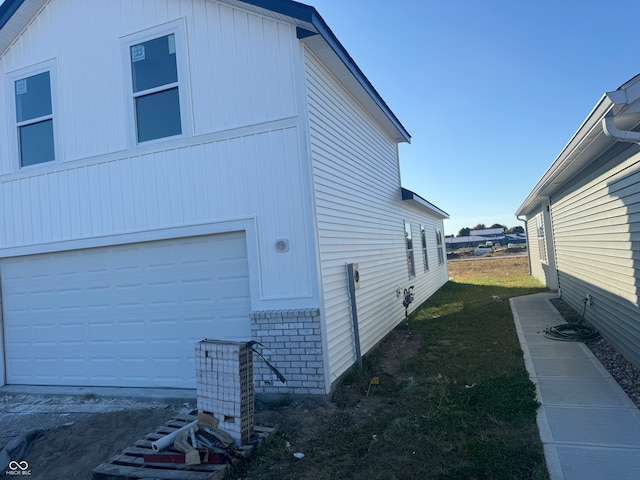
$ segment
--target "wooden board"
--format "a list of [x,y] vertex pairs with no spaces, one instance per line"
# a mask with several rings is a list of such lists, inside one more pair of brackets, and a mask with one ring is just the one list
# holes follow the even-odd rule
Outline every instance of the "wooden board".
[[[151,446],[152,442],[192,422],[198,418],[194,415],[179,415],[145,436],[145,438],[136,441],[134,445],[111,457],[109,461],[102,464],[93,469],[93,480],[120,480],[147,479],[170,480],[221,480],[225,478],[229,469],[229,465],[204,464],[196,465],[190,465],[166,463],[152,463],[144,462],[143,455],[155,453]],[[256,426],[253,443],[236,449],[240,457],[248,458],[258,444],[266,438],[273,432],[273,428]],[[180,453],[171,447],[165,452],[174,453]]]

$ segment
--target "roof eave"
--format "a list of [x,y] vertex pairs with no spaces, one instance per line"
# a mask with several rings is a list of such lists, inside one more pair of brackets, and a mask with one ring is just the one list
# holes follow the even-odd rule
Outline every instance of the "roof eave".
[[566,146],[536,185],[516,212],[516,216],[527,215],[536,209],[541,199],[550,197],[569,180],[573,178],[617,144],[619,140],[611,136],[603,129],[603,118],[610,117],[617,119],[627,133],[638,128],[640,124],[640,74],[633,77],[622,85],[616,90],[604,94]]
[[603,150],[603,144],[611,145],[615,142],[607,137],[602,129],[601,120],[611,111],[614,106],[609,97],[605,94],[596,105],[577,131],[542,177],[533,188],[527,197],[517,210],[515,216],[525,215],[537,206],[540,200],[550,196],[557,187],[560,177],[571,178],[586,166],[584,162],[579,162],[580,156],[596,146],[598,150]]
[[449,214],[439,208],[426,200],[415,193],[401,186],[401,196],[402,200],[416,207],[433,215],[440,219],[444,220],[450,218]]
[[[411,143],[411,136],[349,54],[314,7],[293,1],[273,0],[223,0],[229,3],[241,2],[297,20],[297,25],[319,35],[325,44],[330,47],[330,51],[339,61],[345,70],[333,72],[344,83],[347,88],[354,87],[348,79],[349,76],[356,80],[357,85],[372,102],[364,101],[364,106],[370,110],[373,108],[378,110],[382,115],[372,115],[392,132],[394,141]],[[315,41],[315,35],[306,35],[300,39],[320,58],[324,60],[326,55]],[[363,101],[364,97],[356,95],[359,100]]]

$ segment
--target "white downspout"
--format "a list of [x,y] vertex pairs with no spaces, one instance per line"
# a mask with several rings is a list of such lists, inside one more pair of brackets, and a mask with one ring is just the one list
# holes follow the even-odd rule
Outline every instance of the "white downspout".
[[528,271],[529,275],[532,275],[531,258],[529,241],[528,230],[527,222],[526,217],[523,219],[520,218],[520,216],[516,216],[517,220],[523,222],[524,224],[525,235],[526,241],[526,245],[528,261]]

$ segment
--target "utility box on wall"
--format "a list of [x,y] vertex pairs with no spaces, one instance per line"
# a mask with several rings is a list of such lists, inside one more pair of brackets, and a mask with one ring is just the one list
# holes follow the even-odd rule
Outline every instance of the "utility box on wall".
[[235,441],[238,446],[249,443],[253,437],[254,429],[254,411],[253,350],[244,343],[209,340],[204,340],[196,344],[197,411],[210,414],[218,420],[218,428],[228,433]]
[[360,276],[359,265],[355,263],[347,264],[347,269],[349,284],[349,289],[351,290],[360,289]]

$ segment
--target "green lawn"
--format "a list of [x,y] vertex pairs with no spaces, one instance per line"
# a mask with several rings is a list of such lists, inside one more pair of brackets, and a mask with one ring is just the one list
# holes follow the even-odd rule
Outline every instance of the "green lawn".
[[[507,298],[544,291],[541,285],[527,274],[526,259],[500,258],[449,263],[451,280],[410,317],[409,327],[401,325],[373,351],[364,357],[363,370],[353,369],[336,389],[332,409],[305,409],[308,427],[302,427],[294,406],[281,407],[282,427],[260,452],[249,469],[238,473],[236,479],[396,479],[400,480],[449,479],[547,479],[547,473],[535,419],[537,406],[534,387],[528,378]],[[306,454],[303,460],[294,459],[287,449],[287,442]]]

